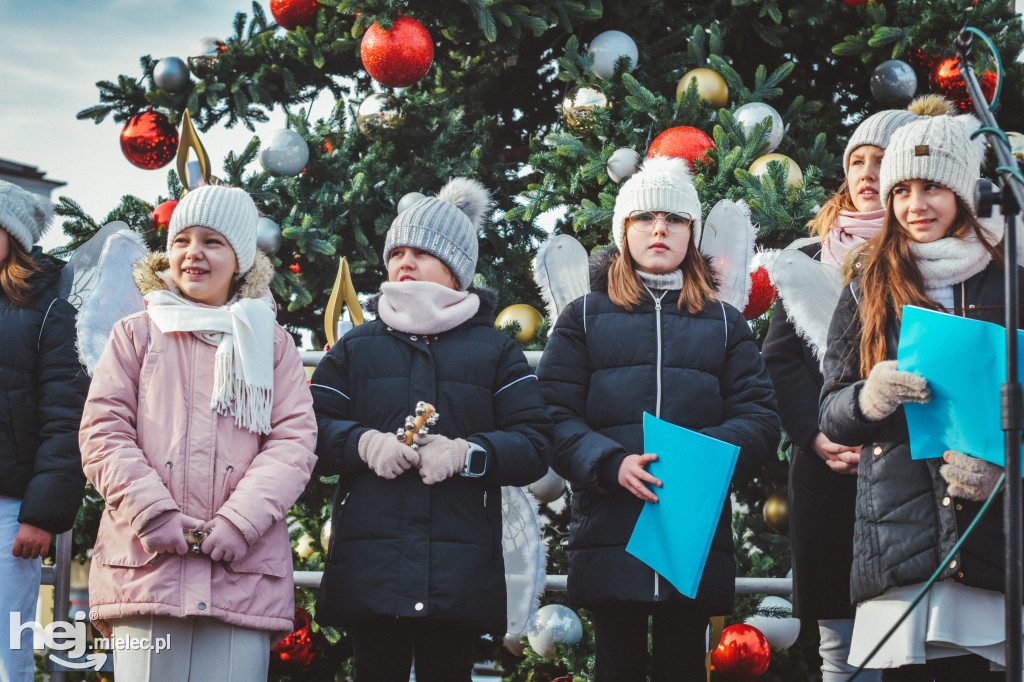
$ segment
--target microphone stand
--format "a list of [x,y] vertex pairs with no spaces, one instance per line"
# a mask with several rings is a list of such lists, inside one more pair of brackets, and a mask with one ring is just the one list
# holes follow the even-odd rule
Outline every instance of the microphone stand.
[[978,216],[991,217],[993,205],[999,204],[1005,219],[1004,243],[1005,267],[1006,382],[1001,386],[1001,428],[1004,432],[1004,447],[1006,486],[1004,501],[1005,575],[1006,681],[1020,682],[1022,678],[1022,578],[1024,563],[1022,552],[1021,434],[1024,425],[1024,402],[1018,376],[1017,348],[1018,310],[1017,239],[1015,218],[1024,202],[1024,189],[1017,164],[1004,135],[999,132],[998,126],[978,83],[970,61],[973,39],[973,33],[966,28],[959,33],[955,42],[960,72],[984,129],[995,133],[990,138],[998,161],[1002,188],[998,189],[989,180],[979,179],[975,194]]

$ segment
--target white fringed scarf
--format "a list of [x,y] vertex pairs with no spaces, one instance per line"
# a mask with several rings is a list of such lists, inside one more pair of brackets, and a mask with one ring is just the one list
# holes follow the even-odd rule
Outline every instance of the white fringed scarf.
[[216,347],[211,408],[223,416],[232,415],[237,426],[254,433],[269,434],[271,430],[271,413],[273,401],[273,362],[275,315],[268,301],[255,298],[243,298],[229,305],[214,308],[196,305],[168,291],[155,291],[145,295],[149,317],[161,332],[190,332],[202,341]]

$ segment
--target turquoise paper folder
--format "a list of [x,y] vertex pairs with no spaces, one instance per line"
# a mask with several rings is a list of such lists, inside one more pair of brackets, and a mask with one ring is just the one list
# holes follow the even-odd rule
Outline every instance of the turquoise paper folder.
[[672,424],[644,413],[644,452],[658,454],[658,459],[649,465],[648,471],[663,483],[663,488],[652,488],[660,500],[656,503],[645,502],[625,550],[656,571],[687,597],[695,598],[713,537],[730,484],[739,453],[739,447]]
[[[899,369],[914,372],[927,378],[932,394],[932,400],[926,404],[909,403],[904,406],[909,432],[912,459],[941,457],[946,450],[956,450],[1002,466],[1004,462],[1004,437],[1000,422],[1000,388],[1005,379],[1006,354],[1004,326],[964,318],[906,305],[903,311],[897,360]],[[1024,360],[1024,337],[1018,330],[1019,356]]]

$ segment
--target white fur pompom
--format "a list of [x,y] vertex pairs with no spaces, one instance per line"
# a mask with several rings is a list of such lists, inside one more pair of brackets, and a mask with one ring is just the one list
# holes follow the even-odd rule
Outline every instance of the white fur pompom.
[[466,214],[475,228],[479,228],[491,206],[490,193],[479,181],[463,177],[456,177],[447,183],[437,194],[438,199],[453,204]]

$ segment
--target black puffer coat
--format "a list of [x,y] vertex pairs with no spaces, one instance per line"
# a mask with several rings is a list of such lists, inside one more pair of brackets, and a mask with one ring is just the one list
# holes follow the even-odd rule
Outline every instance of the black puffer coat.
[[[648,296],[632,313],[613,304],[607,295],[606,264],[602,279],[592,279],[593,292],[573,302],[562,312],[537,370],[554,422],[554,469],[573,485],[568,587],[570,603],[585,607],[625,602],[648,602],[685,599],[676,589],[624,549],[644,503],[617,483],[618,467],[628,454],[643,453],[642,415],[645,411],[673,423],[742,447],[733,480],[746,480],[774,455],[779,437],[779,420],[773,386],[746,321],[733,307],[712,300],[697,316],[677,308],[678,291],[667,291],[659,305]],[[722,614],[732,612],[735,577],[729,498],[722,509],[695,602],[709,613]],[[691,494],[699,494],[700,480],[688,483]]]
[[[860,411],[858,400],[864,381],[859,378],[861,323],[856,313],[859,290],[856,280],[844,290],[832,320],[824,368],[825,379],[819,423],[821,429],[831,440],[845,444],[865,444],[859,466],[851,593],[854,604],[876,597],[891,588],[926,582],[975,517],[982,504],[946,495],[947,484],[938,471],[943,463],[942,457],[918,460],[911,459],[906,420],[902,407],[881,422],[870,422]],[[1004,548],[1002,526],[1002,502],[998,500],[961,549],[958,555],[944,567],[939,579],[952,578],[972,587],[1004,591]],[[954,288],[954,314],[1000,324],[1003,320],[1003,267],[993,264]],[[886,333],[890,359],[895,359],[898,342],[898,326],[892,322]]]
[[23,499],[18,521],[33,525],[54,534],[68,530],[72,525],[82,501],[85,479],[82,469],[78,444],[78,430],[90,378],[79,362],[76,347],[75,309],[58,295],[58,282],[63,262],[40,253],[34,257],[43,270],[32,277],[33,301],[25,307],[19,307],[0,291],[0,402],[0,496]]
[[[410,335],[390,328],[378,319],[347,332],[316,367],[311,386],[319,429],[316,473],[341,476],[335,496],[332,533],[327,563],[317,602],[317,622],[347,627],[377,617],[426,617],[487,632],[503,634],[506,627],[506,598],[501,538],[501,485],[527,485],[545,475],[550,462],[550,424],[535,377],[517,343],[493,327],[493,298],[482,296],[481,309],[472,319],[441,335]],[[428,487],[413,468],[391,481],[375,475],[358,456],[359,437],[369,429],[394,433],[420,400],[434,404],[441,417],[431,433],[465,438],[487,450],[487,471],[481,479],[457,476]]]
[[[789,533],[793,562],[793,612],[796,617],[814,619],[853,619],[854,611],[850,603],[850,571],[853,549],[853,533],[857,476],[832,471],[814,450],[813,443],[818,431],[818,408],[823,379],[817,358],[808,343],[799,336],[784,300],[775,303],[762,351],[778,394],[782,425],[793,444],[789,473]],[[821,245],[817,243],[800,248],[805,255],[820,261]]]

